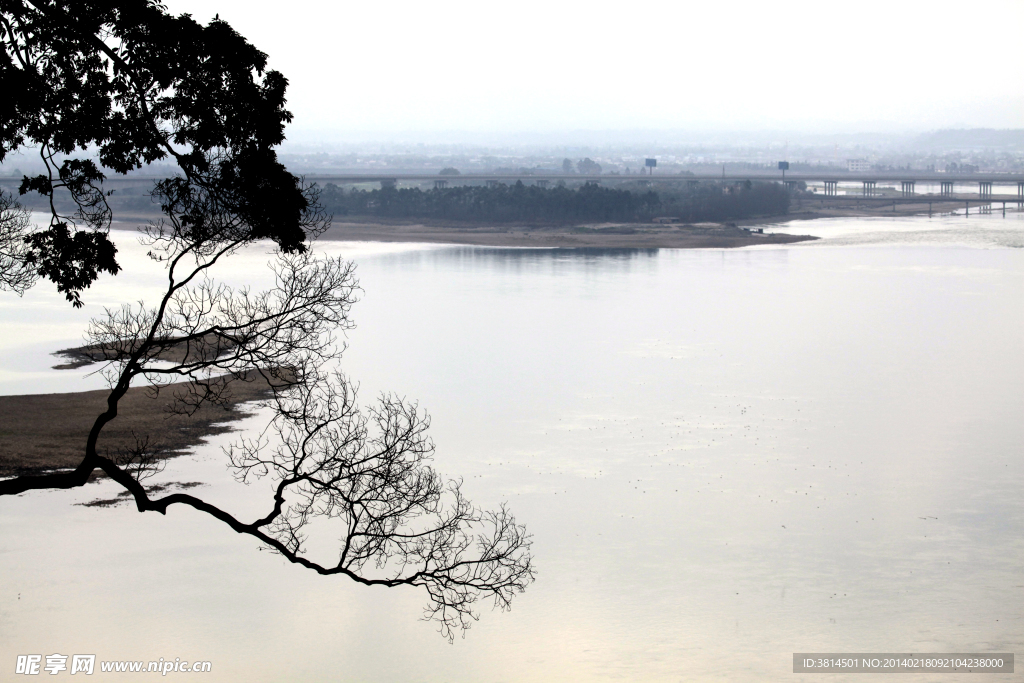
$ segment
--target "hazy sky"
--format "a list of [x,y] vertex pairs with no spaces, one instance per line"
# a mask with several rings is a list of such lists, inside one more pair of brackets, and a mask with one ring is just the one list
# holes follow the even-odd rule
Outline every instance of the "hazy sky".
[[529,132],[624,129],[848,131],[905,131],[952,127],[1024,127],[1024,52],[1018,36],[1024,21],[1024,0],[829,2],[650,1],[637,4],[556,0],[510,2],[395,0],[349,2],[229,0],[166,0],[171,13],[188,12],[204,23],[217,13],[270,57],[270,63],[290,80],[289,105],[295,116],[291,137],[315,135],[341,140],[357,133],[397,134],[421,131]]

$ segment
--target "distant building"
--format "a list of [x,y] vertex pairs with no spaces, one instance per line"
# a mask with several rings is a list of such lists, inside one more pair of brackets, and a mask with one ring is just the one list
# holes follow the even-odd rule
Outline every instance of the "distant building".
[[848,171],[853,172],[865,172],[871,170],[871,165],[869,161],[865,159],[848,159],[847,162]]

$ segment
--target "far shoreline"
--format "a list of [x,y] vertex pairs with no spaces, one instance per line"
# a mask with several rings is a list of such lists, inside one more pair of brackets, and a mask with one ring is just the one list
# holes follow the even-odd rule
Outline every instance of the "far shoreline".
[[[817,202],[816,198],[803,200],[788,214],[756,217],[717,223],[587,223],[564,225],[506,224],[482,224],[451,221],[386,219],[372,216],[344,216],[335,218],[330,228],[317,239],[324,241],[445,244],[474,246],[565,249],[576,248],[668,248],[683,249],[740,248],[748,246],[790,244],[816,240],[817,236],[776,232],[758,233],[756,229],[827,218],[900,217],[949,213],[964,207],[957,201],[838,206],[805,206]],[[158,213],[120,214],[111,227],[117,230],[134,231],[137,225],[160,218]]]
[[[733,248],[770,244],[786,244],[819,239],[815,236],[778,233],[761,233],[741,227],[741,222],[684,224],[678,223],[612,223],[564,225],[478,224],[447,221],[406,221],[382,219],[375,217],[341,217],[333,220],[330,228],[316,239],[326,242],[428,243],[472,246],[564,249],[569,248],[677,248],[686,249],[709,248]],[[112,224],[112,230],[134,232],[138,225],[160,218],[157,214],[121,214]],[[752,225],[767,225],[769,218],[743,222]]]
[[318,239],[328,241],[430,243],[498,247],[570,249],[575,248],[677,248],[686,249],[709,248],[733,248],[767,244],[785,244],[818,239],[814,236],[777,233],[759,233],[744,229],[735,223],[665,224],[643,223],[616,223],[563,226],[497,225],[466,226],[462,224],[418,222],[335,220],[330,229]]

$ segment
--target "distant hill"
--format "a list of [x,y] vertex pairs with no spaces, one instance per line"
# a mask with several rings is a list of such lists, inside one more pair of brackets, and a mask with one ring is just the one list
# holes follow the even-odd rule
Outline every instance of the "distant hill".
[[930,149],[1024,149],[1024,129],[948,129],[935,131],[918,136],[914,141],[914,147]]

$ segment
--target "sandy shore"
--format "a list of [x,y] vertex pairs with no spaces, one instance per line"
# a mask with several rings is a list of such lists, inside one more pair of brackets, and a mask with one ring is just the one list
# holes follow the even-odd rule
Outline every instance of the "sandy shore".
[[[520,225],[487,225],[442,221],[385,220],[372,217],[335,217],[329,230],[318,239],[329,241],[409,242],[508,247],[561,248],[730,248],[764,244],[782,244],[818,239],[810,235],[764,234],[743,230],[742,226],[767,225],[774,220],[783,221],[791,217],[766,218],[728,223],[671,224],[643,223],[612,223],[552,226]],[[121,214],[111,227],[118,230],[134,231],[137,226],[159,218],[156,214]]]
[[339,241],[419,242],[509,247],[565,248],[727,248],[766,244],[781,244],[817,239],[806,235],[772,234],[753,233],[736,226],[712,223],[691,225],[667,224],[596,224],[580,226],[539,227],[513,226],[465,226],[416,223],[353,221],[335,219],[330,230],[319,239]]
[[[87,436],[97,416],[105,410],[108,389],[84,392],[36,395],[0,396],[0,478],[77,466],[83,458]],[[181,454],[197,445],[207,436],[230,431],[229,423],[247,415],[240,404],[258,399],[265,395],[267,388],[263,382],[234,382],[231,386],[231,400],[224,406],[205,404],[192,418],[168,412],[167,407],[174,385],[164,388],[157,398],[152,398],[145,387],[132,388],[120,402],[118,417],[105,427],[98,448],[101,455],[116,456],[122,449],[136,445],[136,436],[148,438],[150,447],[158,457],[166,458]]]

